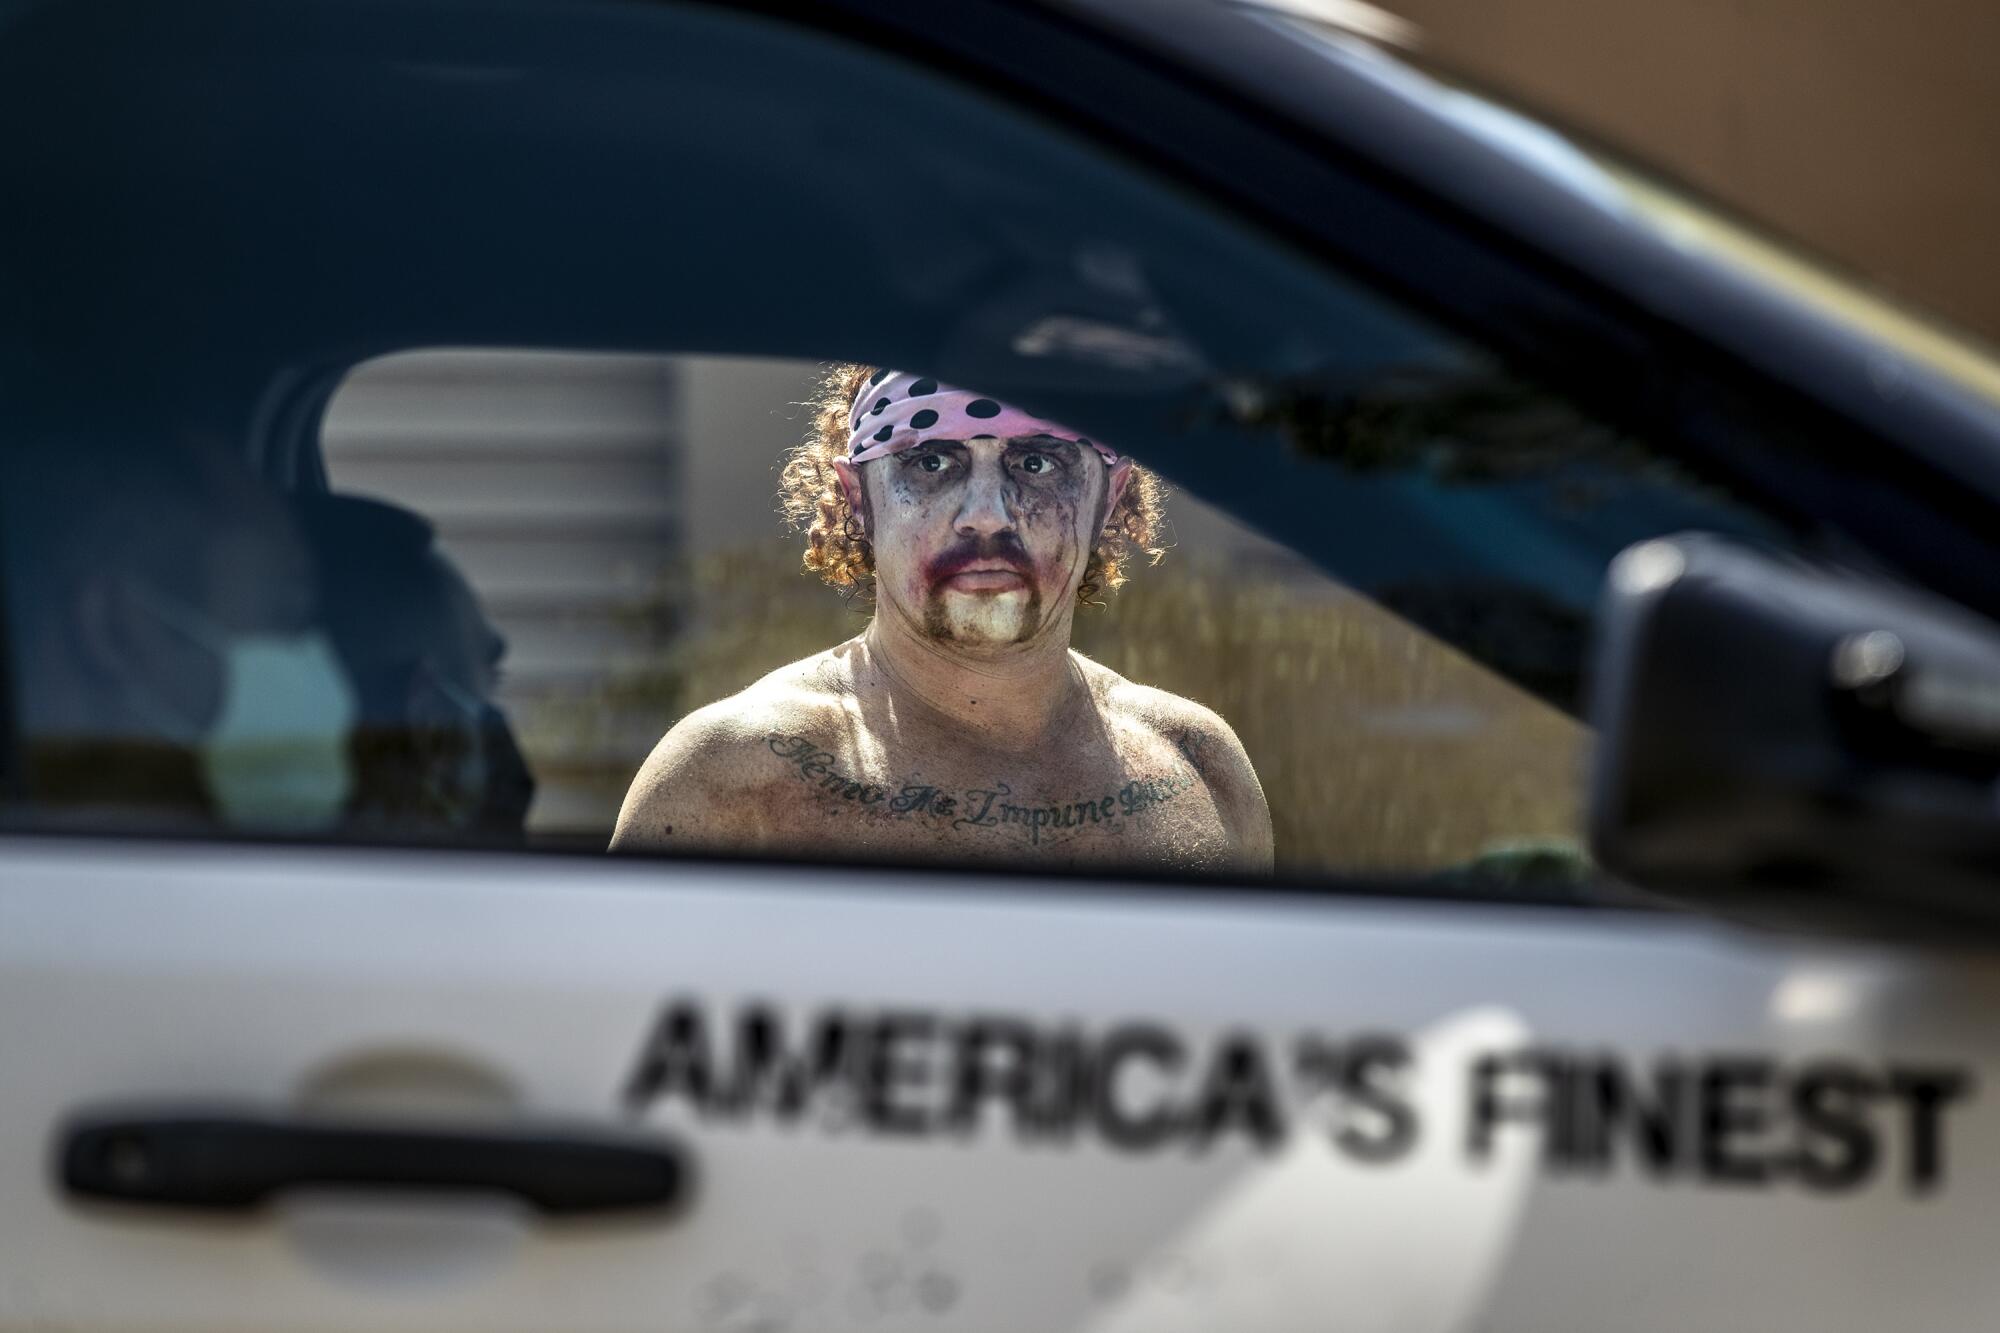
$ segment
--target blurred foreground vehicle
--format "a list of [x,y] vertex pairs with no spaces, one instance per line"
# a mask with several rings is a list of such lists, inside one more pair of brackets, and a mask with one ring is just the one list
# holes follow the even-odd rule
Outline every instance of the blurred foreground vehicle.
[[[1462,1329],[1976,1326],[2000,1298],[1981,1223],[2000,1194],[1994,781],[2000,774],[2000,370],[1986,355],[1660,185],[1299,10],[1203,3],[706,4],[691,0],[0,0],[0,610],[0,1069],[0,1329]],[[603,855],[621,795],[651,745],[682,715],[860,627],[854,608],[803,577],[770,498],[822,361],[891,366],[991,393],[1114,442],[1170,481],[1174,543],[1078,627],[1091,657],[1219,711],[1244,741],[1272,807],[1278,869],[1267,878],[1047,873],[1002,853],[979,865]],[[841,780],[789,741],[782,783]]]

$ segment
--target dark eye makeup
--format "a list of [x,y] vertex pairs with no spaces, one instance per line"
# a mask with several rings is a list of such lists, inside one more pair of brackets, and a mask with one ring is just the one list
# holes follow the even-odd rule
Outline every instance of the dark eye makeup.
[[[1079,447],[1072,442],[1051,437],[1009,443],[1003,458],[1009,468],[1029,478],[1050,478],[1074,467]],[[947,471],[966,449],[961,441],[929,440],[896,455],[898,464],[924,474],[935,476]]]
[[952,441],[927,441],[895,456],[901,466],[930,475],[937,475],[947,470],[951,463],[953,454],[962,450],[962,446]]
[[1009,464],[1030,476],[1049,476],[1074,466],[1078,447],[1072,442],[1050,437],[1034,439],[1011,444],[1006,454]]

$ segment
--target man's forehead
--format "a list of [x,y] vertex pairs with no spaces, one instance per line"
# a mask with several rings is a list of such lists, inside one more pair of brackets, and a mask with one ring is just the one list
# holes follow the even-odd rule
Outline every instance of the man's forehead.
[[1012,448],[1029,447],[1044,450],[1076,450],[1081,448],[1075,441],[1043,433],[1002,436],[991,435],[967,435],[962,437],[929,439],[914,447],[919,449],[932,447],[961,448],[970,443],[997,444]]

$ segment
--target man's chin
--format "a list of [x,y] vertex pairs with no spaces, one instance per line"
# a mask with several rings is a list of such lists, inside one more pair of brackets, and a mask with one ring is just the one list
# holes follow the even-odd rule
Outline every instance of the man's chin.
[[1032,637],[1038,626],[1039,599],[1026,589],[1015,588],[1002,591],[966,592],[947,588],[934,595],[925,624],[933,637],[967,647],[1012,645]]

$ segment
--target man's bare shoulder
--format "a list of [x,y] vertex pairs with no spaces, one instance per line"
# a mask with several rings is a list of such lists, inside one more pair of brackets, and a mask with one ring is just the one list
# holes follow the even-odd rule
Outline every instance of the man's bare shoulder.
[[1146,726],[1175,743],[1199,769],[1207,752],[1214,747],[1242,755],[1242,747],[1232,728],[1219,714],[1195,701],[1158,688],[1133,682],[1107,667],[1077,655],[1077,659],[1093,691],[1113,718]]
[[741,691],[687,714],[658,742],[628,789],[611,844],[614,849],[656,845],[756,845],[760,831],[755,825],[757,803],[748,799],[774,781],[770,768],[757,761],[770,737],[817,731],[843,712],[847,695],[846,644],[779,668]]
[[1107,714],[1114,719],[1143,726],[1170,741],[1209,786],[1251,862],[1268,869],[1273,847],[1268,807],[1251,760],[1236,733],[1218,713],[1194,700],[1129,680],[1113,670],[1077,654],[1076,659]]

